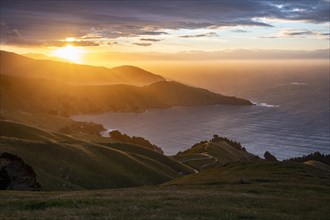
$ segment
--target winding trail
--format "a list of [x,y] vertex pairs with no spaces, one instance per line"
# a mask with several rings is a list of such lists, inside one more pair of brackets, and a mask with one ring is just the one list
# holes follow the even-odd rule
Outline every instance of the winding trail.
[[[217,158],[210,155],[206,153],[200,153],[198,154],[202,155],[206,157],[195,158],[187,159],[180,158],[180,162],[183,163],[192,161],[207,160],[213,159],[211,160],[214,160],[201,166],[201,170],[202,169],[206,167],[214,164],[218,162],[218,159]],[[195,169],[194,169],[196,173],[200,172],[198,171]]]

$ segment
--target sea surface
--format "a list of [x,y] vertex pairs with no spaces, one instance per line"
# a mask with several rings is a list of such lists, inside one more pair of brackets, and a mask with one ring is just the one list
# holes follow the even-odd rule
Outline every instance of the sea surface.
[[167,155],[172,155],[189,148],[195,143],[212,138],[214,133],[240,142],[250,152],[263,157],[264,151],[269,151],[279,159],[284,159],[318,151],[330,154],[329,105],[329,72],[324,70],[311,73],[281,73],[269,75],[259,73],[242,76],[236,76],[239,80],[234,77],[227,77],[225,81],[221,75],[211,74],[201,80],[192,80],[186,83],[206,88],[215,92],[247,98],[256,104],[252,106],[238,106],[224,105],[181,107],[175,107],[167,109],[152,109],[142,113],[114,113],[110,112],[90,115],[76,115],[71,118],[80,121],[90,121],[102,124],[109,130],[116,129],[131,136],[142,136],[162,148]]

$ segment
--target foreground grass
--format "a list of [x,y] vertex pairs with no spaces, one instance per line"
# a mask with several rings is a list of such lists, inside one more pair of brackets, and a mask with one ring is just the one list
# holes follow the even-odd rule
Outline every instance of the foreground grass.
[[[274,163],[266,164],[262,163],[240,164],[227,166],[227,171],[220,167],[221,172],[217,174],[217,169],[207,171],[175,180],[161,186],[85,191],[61,192],[22,192],[4,191],[0,192],[0,219],[148,219],[252,219],[330,219],[330,196],[329,173],[325,172],[303,165],[293,165],[285,163],[278,165]],[[235,169],[244,169],[236,172]],[[266,171],[271,170],[272,174]],[[200,177],[204,182],[199,181]]]
[[0,213],[0,219],[326,219],[330,216],[328,208],[329,200],[325,198],[317,198],[310,192],[298,193],[293,196],[289,194],[276,195],[276,193],[265,193],[260,192],[256,189],[251,190],[244,188],[234,192],[212,186],[213,187],[189,188],[166,187],[164,188],[136,188],[107,190],[87,191],[65,192],[1,192]]

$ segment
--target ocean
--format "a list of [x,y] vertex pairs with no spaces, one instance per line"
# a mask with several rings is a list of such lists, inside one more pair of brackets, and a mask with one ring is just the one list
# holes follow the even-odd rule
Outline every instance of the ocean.
[[302,72],[293,71],[285,74],[281,71],[270,74],[259,73],[238,74],[225,77],[221,74],[203,74],[203,78],[196,73],[190,79],[182,77],[175,80],[201,87],[226,95],[233,95],[249,99],[256,104],[252,106],[237,106],[225,105],[182,107],[175,107],[167,109],[152,109],[142,113],[116,113],[110,112],[99,114],[76,115],[71,118],[78,121],[90,121],[102,124],[109,130],[116,129],[131,136],[142,136],[163,149],[166,155],[172,155],[189,148],[195,143],[212,138],[214,133],[240,142],[249,152],[262,156],[268,150],[280,160],[303,155],[317,151],[328,154],[330,153],[329,104],[329,75],[328,68],[320,70]]

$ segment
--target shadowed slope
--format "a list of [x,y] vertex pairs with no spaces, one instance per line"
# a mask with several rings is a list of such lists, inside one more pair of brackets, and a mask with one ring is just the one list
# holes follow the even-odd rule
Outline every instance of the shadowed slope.
[[297,183],[295,182],[304,179],[303,186],[313,185],[313,181],[323,182],[324,186],[330,186],[328,181],[330,178],[330,172],[320,170],[304,164],[295,162],[271,162],[259,161],[257,162],[241,162],[231,163],[224,166],[203,171],[199,173],[175,179],[163,184],[166,185],[210,185],[233,184],[265,184],[277,186],[289,184],[291,188]]
[[1,108],[11,110],[20,110],[30,112],[41,112],[67,116],[71,114],[113,111],[126,112],[140,112],[152,108],[162,108],[180,105],[183,106],[221,104],[232,104],[251,105],[250,101],[238,99],[233,97],[228,97],[213,93],[206,90],[190,87],[174,82],[157,83],[142,88],[128,85],[87,86],[75,86],[43,79],[33,79],[23,78],[1,75],[0,89],[1,93]]
[[304,164],[312,166],[319,169],[325,170],[330,172],[330,166],[321,162],[313,160],[309,160],[305,162],[304,163]]
[[[0,191],[0,216],[15,219],[31,219],[52,217],[57,219],[91,219],[100,218],[123,219],[163,220],[174,219],[190,220],[211,219],[266,219],[272,220],[285,219],[289,220],[296,219],[322,219],[327,220],[329,215],[330,190],[329,185],[330,179],[328,174],[306,165],[295,163],[267,163],[239,163],[189,176],[172,181],[160,187],[141,187],[105,190],[95,190],[68,192],[24,192]],[[203,182],[203,174],[207,178]]]
[[160,81],[162,82],[157,82],[147,87],[143,88],[149,93],[171,106],[185,105],[186,106],[199,105],[222,104],[253,105],[250,101],[243,99],[235,97],[226,96],[208,91],[209,90],[189,86],[173,81]]
[[6,128],[0,135],[0,152],[7,152],[21,157],[26,163],[30,164],[36,173],[38,182],[42,185],[42,190],[63,190],[96,189],[158,184],[183,175],[193,173],[192,169],[160,154],[150,150],[142,149],[138,146],[122,144],[122,146],[115,143],[113,148],[111,143],[106,146],[78,140],[62,134],[52,133],[28,126],[6,121],[2,121],[0,126]]
[[224,141],[215,141],[217,142],[210,141],[206,142],[206,141],[199,144],[194,145],[193,147],[183,152],[179,152],[177,155],[173,156],[173,158],[195,169],[199,170],[203,170],[208,169],[213,167],[217,167],[228,163],[242,161],[254,161],[258,160],[258,157],[252,154],[245,151],[239,150]]

